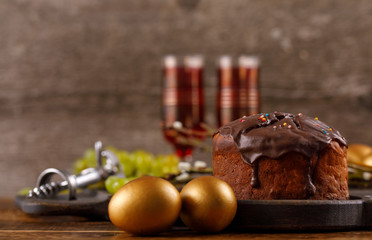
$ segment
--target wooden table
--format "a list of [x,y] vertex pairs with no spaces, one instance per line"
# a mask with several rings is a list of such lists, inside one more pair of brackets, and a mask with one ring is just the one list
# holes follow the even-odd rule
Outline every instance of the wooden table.
[[[24,213],[15,206],[12,199],[0,199],[0,239],[36,239],[40,238],[47,239],[137,239],[147,239],[153,237],[137,237],[119,230],[108,221],[96,221],[87,219],[83,217],[67,216],[30,216]],[[153,236],[156,239],[168,239],[172,238],[179,239],[253,239],[257,240],[264,239],[334,239],[365,239],[372,240],[372,231],[362,230],[356,231],[334,232],[305,232],[307,233],[279,232],[266,233],[260,232],[246,232],[242,233],[226,232],[210,235],[204,235],[190,231],[184,228],[174,229],[159,235]]]

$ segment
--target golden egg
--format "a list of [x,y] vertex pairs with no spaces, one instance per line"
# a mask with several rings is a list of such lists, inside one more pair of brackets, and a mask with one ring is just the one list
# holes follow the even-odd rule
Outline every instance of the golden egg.
[[181,218],[184,223],[193,230],[205,232],[217,232],[222,230],[230,224],[236,214],[237,206],[237,201],[234,193],[231,187],[224,181],[212,176],[205,176],[194,179],[184,186],[181,192],[182,207],[180,215]]
[[146,176],[134,180],[126,184],[114,194],[109,203],[108,209],[109,217],[112,223],[119,228],[127,232],[140,235],[145,235],[157,233],[164,231],[170,228],[178,218],[181,208],[181,199],[178,190],[169,182],[163,179],[155,177]]
[[372,155],[372,148],[366,145],[362,144],[350,144],[348,148],[347,155],[348,163],[359,165],[366,167],[372,167],[371,163],[364,160],[370,155]]
[[357,158],[363,158],[371,154],[372,154],[372,148],[367,145],[361,144],[350,144],[348,148],[348,154],[355,154]]
[[372,168],[372,154],[371,154],[365,158],[364,159],[363,161],[364,165]]

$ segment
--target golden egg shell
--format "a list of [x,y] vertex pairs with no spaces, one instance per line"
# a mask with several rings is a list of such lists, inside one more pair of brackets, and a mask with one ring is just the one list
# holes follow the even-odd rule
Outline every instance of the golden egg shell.
[[204,232],[218,232],[226,228],[231,222],[235,216],[237,208],[237,201],[234,193],[231,187],[224,181],[212,176],[205,176],[194,179],[185,185],[181,192],[182,207],[180,215],[183,222],[192,230]]
[[126,184],[114,194],[109,203],[108,209],[109,217],[112,223],[119,228],[127,232],[139,235],[146,235],[158,233],[166,230],[170,228],[178,218],[181,208],[181,200],[179,192],[171,183],[163,179],[155,177],[146,176],[134,180]]
[[372,154],[368,156],[364,159],[364,164],[367,166],[371,167],[372,169]]
[[364,167],[371,168],[372,168],[372,162],[369,160],[372,155],[372,149],[370,146],[362,144],[350,144],[348,148],[347,155],[348,163]]

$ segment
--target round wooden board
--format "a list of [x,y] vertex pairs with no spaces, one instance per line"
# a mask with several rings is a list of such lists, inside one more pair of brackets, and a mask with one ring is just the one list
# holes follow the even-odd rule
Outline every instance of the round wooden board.
[[232,229],[243,230],[263,230],[267,229],[276,230],[341,230],[360,228],[363,224],[363,200],[355,197],[350,200],[245,200],[239,200],[237,213],[231,225]]

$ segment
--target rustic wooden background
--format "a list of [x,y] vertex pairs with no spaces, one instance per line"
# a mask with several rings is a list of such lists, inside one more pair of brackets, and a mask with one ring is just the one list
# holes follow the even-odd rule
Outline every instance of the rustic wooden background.
[[[371,85],[372,65],[372,1],[307,1],[287,0],[283,1],[269,0],[258,1],[236,0],[156,0],[152,1],[140,0],[121,1],[117,0],[0,0],[0,149],[1,153],[0,178],[1,185],[0,196],[11,196],[21,187],[33,185],[38,175],[44,168],[53,167],[71,169],[73,161],[99,138],[106,144],[129,150],[141,148],[155,153],[170,152],[171,148],[164,142],[159,128],[160,112],[160,58],[167,53],[181,54],[200,53],[206,57],[205,86],[207,105],[206,117],[209,124],[214,125],[215,92],[216,84],[214,60],[221,54],[256,54],[261,58],[263,67],[261,76],[262,110],[266,112],[277,110],[303,113],[318,117],[341,131],[350,143],[360,142],[372,145],[372,89]],[[201,158],[210,161],[210,154],[199,154]]]

